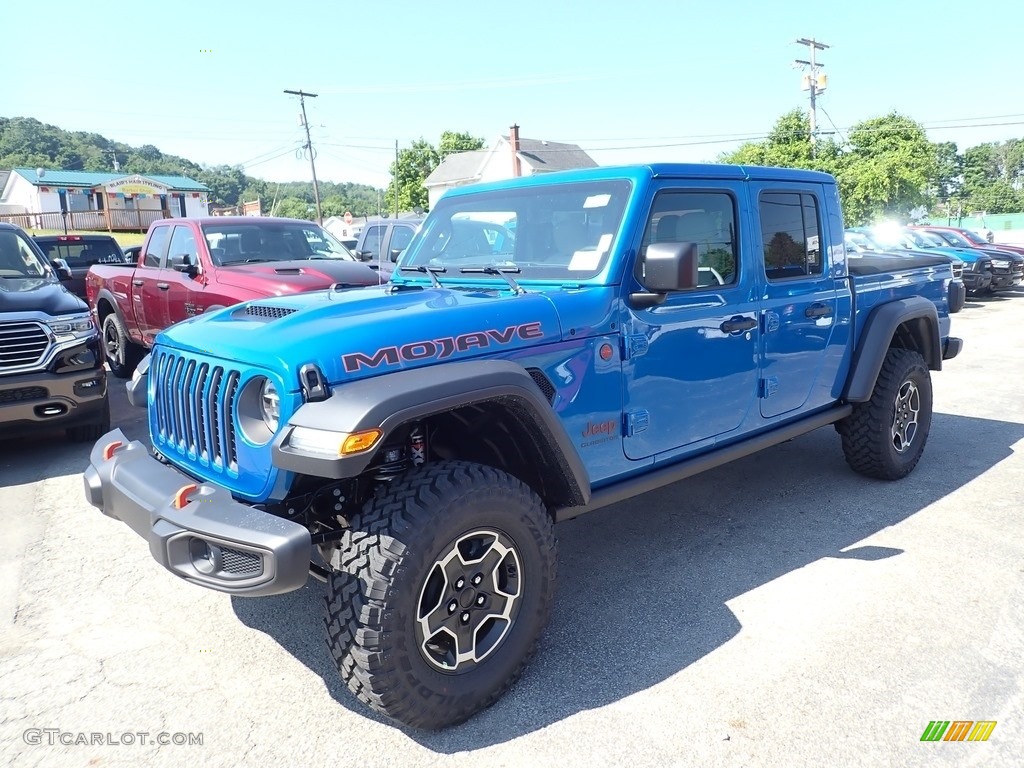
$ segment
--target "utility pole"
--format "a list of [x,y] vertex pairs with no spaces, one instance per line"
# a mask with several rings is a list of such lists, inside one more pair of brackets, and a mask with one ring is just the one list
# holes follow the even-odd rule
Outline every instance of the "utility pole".
[[396,138],[395,145],[395,219],[399,219],[399,201],[398,184],[399,162],[399,143]]
[[305,97],[316,98],[319,94],[304,92],[301,90],[284,90],[284,94],[299,95],[302,112],[302,121],[306,132],[307,140],[305,147],[309,154],[313,183],[313,188],[316,207],[317,219],[318,224],[322,225],[322,216],[321,205],[315,168],[315,163],[314,152],[312,147],[309,127],[304,102]]
[[120,168],[116,155],[116,150],[112,149],[111,148],[111,152],[113,160],[113,169],[115,172],[119,172]]
[[827,88],[827,75],[819,72],[823,65],[816,60],[816,52],[831,47],[812,38],[802,38],[794,41],[798,44],[807,46],[809,50],[809,60],[798,59],[794,61],[803,69],[809,66],[810,72],[803,77],[803,90],[809,90],[810,98],[809,120],[811,151],[813,157],[817,137],[816,96]]

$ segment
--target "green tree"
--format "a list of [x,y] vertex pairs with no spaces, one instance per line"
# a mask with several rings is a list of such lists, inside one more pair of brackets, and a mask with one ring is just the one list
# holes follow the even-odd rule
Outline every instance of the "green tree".
[[388,211],[394,211],[397,193],[399,211],[426,210],[428,206],[428,197],[424,181],[446,156],[457,152],[477,150],[483,147],[485,141],[466,132],[443,131],[437,149],[423,138],[414,141],[410,147],[400,151],[396,163],[392,163],[390,169],[392,180],[384,194],[384,208]]
[[395,162],[390,165],[392,180],[384,196],[385,210],[395,211],[396,207],[395,201],[397,196],[397,207],[399,211],[424,210],[428,207],[427,189],[423,186],[424,180],[440,162],[437,150],[422,137],[412,143],[411,147],[400,150]]
[[742,145],[736,150],[720,156],[719,161],[731,164],[799,168],[832,172],[840,149],[832,139],[818,139],[812,146],[808,116],[802,110],[794,109],[779,118],[767,138],[760,142],[749,142]]
[[928,181],[936,178],[936,153],[922,126],[909,118],[895,113],[863,121],[852,127],[849,134],[849,149],[839,155],[836,170],[847,225],[863,224],[888,215],[906,219],[913,208],[931,203],[928,193]]
[[278,201],[275,213],[276,216],[299,219],[304,219],[312,221],[316,216],[315,206],[305,200],[300,199],[293,197],[288,197]]

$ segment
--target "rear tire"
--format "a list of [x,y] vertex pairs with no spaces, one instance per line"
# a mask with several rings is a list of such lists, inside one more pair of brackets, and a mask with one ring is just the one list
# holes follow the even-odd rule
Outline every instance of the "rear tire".
[[373,709],[407,725],[428,730],[457,724],[494,703],[521,674],[547,621],[553,600],[556,566],[556,545],[552,521],[540,498],[522,482],[498,469],[468,462],[448,461],[424,465],[393,481],[352,520],[338,549],[327,553],[334,571],[327,582],[326,625],[328,646],[341,675],[355,696]]
[[918,352],[899,348],[889,348],[869,401],[855,404],[851,415],[837,424],[846,461],[857,472],[876,479],[893,480],[903,478],[915,468],[922,454],[929,433],[932,416],[932,390],[930,374],[924,359]]
[[112,374],[119,378],[126,378],[130,377],[142,356],[142,349],[131,341],[123,325],[115,312],[111,312],[104,320],[102,326],[102,335],[105,358]]

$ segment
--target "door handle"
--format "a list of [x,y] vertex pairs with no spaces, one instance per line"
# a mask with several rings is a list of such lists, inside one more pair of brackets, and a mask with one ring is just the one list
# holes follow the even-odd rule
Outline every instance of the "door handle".
[[144,285],[144,281],[141,279],[133,279],[132,282],[133,285],[138,287],[142,287]]
[[721,323],[720,330],[724,333],[735,333],[747,331],[754,329],[757,325],[757,320],[751,317],[739,316],[735,316]]
[[163,282],[159,282],[155,285],[161,290],[165,290],[163,291],[169,290],[171,284]]
[[814,303],[805,309],[805,316],[809,318],[815,318],[828,317],[832,315],[832,308],[826,304],[818,303]]

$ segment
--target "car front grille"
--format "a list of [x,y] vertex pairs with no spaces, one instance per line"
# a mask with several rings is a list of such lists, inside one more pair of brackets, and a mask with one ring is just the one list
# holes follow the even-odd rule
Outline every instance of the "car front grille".
[[40,322],[20,322],[0,323],[0,369],[14,369],[30,367],[40,362],[50,349],[50,336]]
[[173,453],[218,471],[238,476],[237,435],[233,416],[239,391],[240,372],[226,366],[194,359],[166,350],[154,351],[149,375],[155,378],[155,398],[150,407],[155,411],[154,441],[165,454]]

